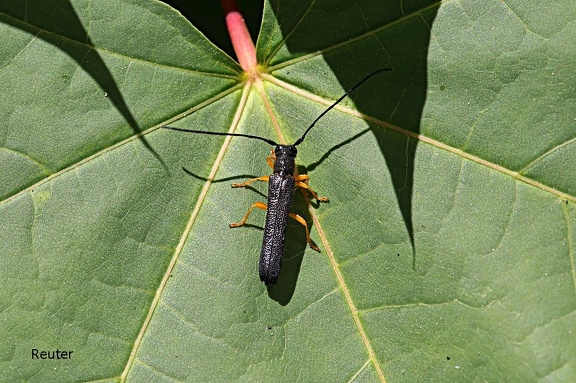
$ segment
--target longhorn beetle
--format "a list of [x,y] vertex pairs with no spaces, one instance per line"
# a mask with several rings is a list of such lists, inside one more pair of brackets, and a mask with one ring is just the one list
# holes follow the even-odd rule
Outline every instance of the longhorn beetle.
[[267,159],[269,166],[273,168],[273,174],[252,179],[242,183],[233,183],[231,187],[243,187],[255,181],[265,181],[269,183],[267,205],[261,202],[254,203],[240,222],[230,224],[230,228],[244,226],[254,207],[267,211],[265,222],[263,240],[259,264],[259,271],[260,279],[268,286],[277,282],[282,260],[288,216],[293,218],[305,227],[307,242],[311,248],[319,252],[320,250],[311,239],[306,221],[300,216],[294,213],[290,213],[290,208],[296,187],[307,189],[317,201],[328,201],[328,197],[319,197],[308,185],[309,175],[295,174],[295,158],[297,154],[296,146],[302,143],[307,134],[317,122],[321,118],[353,91],[370,78],[378,73],[391,70],[390,68],[382,68],[371,73],[356,84],[318,116],[293,145],[281,145],[267,138],[246,134],[204,131],[164,126],[164,128],[179,131],[194,133],[225,136],[244,137],[261,140],[275,147],[273,151]]

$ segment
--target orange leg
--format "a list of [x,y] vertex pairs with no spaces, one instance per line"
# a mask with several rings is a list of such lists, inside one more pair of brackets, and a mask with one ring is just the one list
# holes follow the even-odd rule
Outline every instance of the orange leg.
[[240,222],[234,223],[229,224],[229,227],[233,228],[235,227],[239,227],[245,225],[246,222],[254,207],[264,210],[267,210],[267,205],[262,202],[255,202],[249,209],[245,216],[244,217]]
[[300,216],[294,213],[289,213],[289,216],[294,219],[305,227],[306,236],[306,240],[312,249],[318,252],[320,252],[320,250],[316,244],[311,240],[308,227],[306,221]]
[[295,175],[294,177],[296,181],[295,186],[306,189],[311,193],[314,199],[321,202],[325,202],[329,201],[329,197],[318,197],[316,192],[312,189],[310,187],[308,184],[309,176],[307,175]]
[[[308,186],[309,175],[303,175],[295,174],[294,178],[296,182],[295,186],[302,188],[307,189],[317,201],[321,201],[323,202],[328,201],[328,197],[318,197],[315,191]],[[312,249],[320,253],[319,247],[311,240],[307,222],[302,217],[294,213],[289,213],[289,216],[304,226],[306,235],[306,240]],[[231,228],[238,227],[245,225],[248,218],[255,207],[263,210],[267,210],[267,205],[262,202],[255,202],[248,210],[246,214],[240,222],[228,224]],[[257,178],[251,179],[243,183],[233,183],[231,187],[244,187],[255,181],[262,181],[269,182],[269,176],[263,176]],[[273,169],[276,158],[274,152],[272,151],[271,155],[266,158],[268,165]]]
[[263,176],[257,178],[251,179],[243,183],[235,183],[231,184],[231,187],[235,188],[238,187],[244,187],[253,182],[257,181],[261,181],[268,182],[269,180],[269,176]]
[[[289,213],[289,216],[294,219],[305,227],[306,239],[307,242],[314,251],[320,252],[320,250],[316,244],[311,240],[307,223],[302,217],[294,213]],[[229,224],[229,227],[233,228],[238,227],[245,225],[248,218],[254,208],[258,208],[263,210],[267,210],[267,205],[262,202],[256,202],[251,206],[246,214],[240,222],[234,223]]]
[[276,157],[275,156],[274,151],[272,151],[270,156],[267,157],[266,160],[269,166],[270,166],[273,170]]
[[[268,182],[269,180],[269,176],[264,176],[252,179],[251,179],[243,183],[234,183],[230,186],[234,188],[239,187],[244,187],[253,182],[257,181],[261,181]],[[271,168],[274,168],[275,156],[273,151],[272,151],[270,156],[267,157],[266,160],[268,164]]]

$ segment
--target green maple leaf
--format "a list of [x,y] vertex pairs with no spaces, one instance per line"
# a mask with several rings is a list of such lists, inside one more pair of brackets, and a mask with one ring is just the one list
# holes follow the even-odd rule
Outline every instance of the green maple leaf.
[[[538,4],[530,1],[436,2],[266,1],[256,50],[261,70],[252,77],[172,8],[154,1],[52,1],[0,3],[1,66],[0,123],[0,192],[1,322],[0,381],[64,382],[91,381],[404,381],[408,382],[533,381],[576,381],[575,163],[576,13],[570,1]],[[247,227],[230,229],[228,223],[239,221],[253,201],[265,201],[266,185],[231,190],[229,183],[271,173],[264,160],[271,148],[259,141],[180,133],[159,128],[165,125],[204,130],[244,132],[292,144],[322,111],[365,75],[382,66],[394,69],[366,83],[319,122],[299,148],[298,162],[311,178],[310,185],[331,203],[310,206],[299,192],[292,208],[311,223],[311,237],[323,249],[320,255],[307,247],[302,226],[290,222],[280,282],[268,290],[259,280],[257,269],[264,213],[254,212]],[[74,351],[69,360],[33,360],[32,349]]]

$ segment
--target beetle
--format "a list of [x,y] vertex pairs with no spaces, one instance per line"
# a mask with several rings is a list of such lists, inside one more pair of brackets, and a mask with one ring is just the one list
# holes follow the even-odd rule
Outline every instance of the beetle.
[[243,187],[255,181],[263,181],[268,182],[268,205],[261,202],[254,203],[240,222],[229,224],[230,228],[244,226],[254,207],[267,211],[265,220],[263,240],[259,263],[259,275],[262,282],[269,286],[276,283],[278,278],[282,261],[287,223],[290,216],[305,227],[307,244],[316,251],[321,252],[311,239],[307,223],[301,216],[290,212],[290,208],[296,187],[306,189],[317,201],[324,202],[328,201],[328,197],[319,197],[308,185],[309,176],[296,174],[295,160],[297,153],[296,146],[302,143],[308,133],[321,118],[352,92],[373,76],[384,71],[390,71],[390,68],[381,68],[369,74],[356,84],[318,116],[293,145],[285,145],[279,144],[272,140],[262,137],[248,134],[204,131],[166,126],[162,128],[178,131],[202,134],[251,138],[263,141],[274,147],[272,153],[267,159],[269,166],[273,168],[273,174],[252,179],[242,183],[233,183],[231,187]]

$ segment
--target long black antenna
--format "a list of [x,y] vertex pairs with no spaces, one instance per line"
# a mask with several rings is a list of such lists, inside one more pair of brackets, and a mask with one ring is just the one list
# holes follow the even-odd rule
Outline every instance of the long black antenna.
[[[381,72],[393,70],[390,68],[381,68],[371,73],[364,78],[350,89],[317,117],[298,140],[292,145],[295,146],[299,145],[304,139],[307,134],[318,121],[346,97],[371,77]],[[280,146],[272,140],[262,137],[253,135],[237,133],[215,132],[180,128],[165,126],[162,128],[178,131],[212,135],[226,136],[243,137],[251,138],[260,140],[274,146]]]
[[359,82],[351,88],[343,95],[338,99],[329,107],[318,116],[306,130],[302,136],[292,145],[295,146],[299,145],[304,139],[307,134],[312,128],[316,123],[319,120],[339,103],[352,92],[356,89],[366,81],[373,76],[381,72],[387,71],[391,71],[391,68],[381,68],[369,74]]
[[274,146],[278,146],[278,144],[272,140],[262,137],[253,135],[237,133],[216,132],[197,130],[187,129],[165,126],[163,128],[177,131],[197,133],[210,135],[229,136],[244,137],[258,139],[267,143]]

